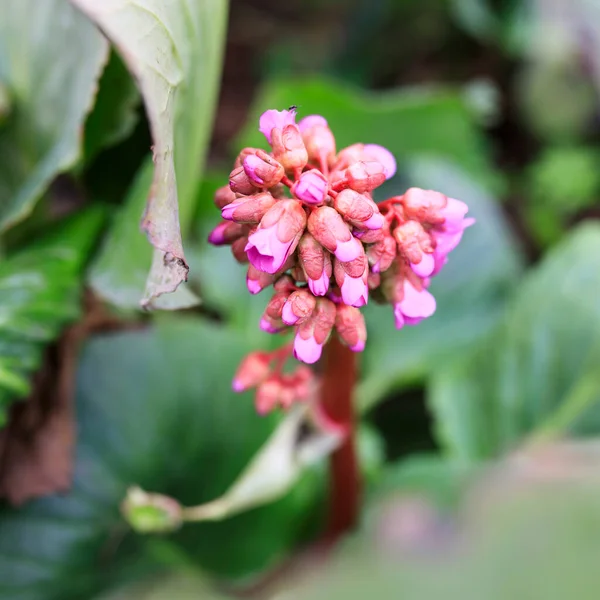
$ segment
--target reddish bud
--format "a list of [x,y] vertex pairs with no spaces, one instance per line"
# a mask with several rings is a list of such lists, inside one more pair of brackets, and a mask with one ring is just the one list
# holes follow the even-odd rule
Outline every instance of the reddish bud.
[[337,196],[334,201],[334,207],[345,219],[353,225],[362,229],[376,230],[380,229],[384,226],[385,220],[378,207],[372,199],[353,190],[342,190]]
[[338,154],[334,166],[334,170],[338,170],[341,171],[346,169],[350,166],[363,158],[364,144],[360,143],[356,143],[343,149]]
[[381,283],[381,277],[380,273],[375,273],[370,271],[368,275],[367,284],[370,291],[376,290],[380,287]]
[[269,369],[270,357],[267,353],[256,351],[249,354],[242,360],[236,372],[232,385],[234,391],[239,392],[245,391],[260,384],[269,374]]
[[323,206],[318,208],[311,213],[308,219],[308,230],[317,241],[328,250],[336,255],[339,260],[346,261],[352,260],[361,254],[362,250],[362,246],[358,240],[353,237],[347,225],[345,224],[340,215],[335,209],[327,206]]
[[287,124],[282,129],[276,128],[271,131],[272,140],[273,154],[275,158],[282,164],[286,171],[295,171],[302,170],[306,165],[308,161],[308,155],[298,126],[294,124]]
[[290,326],[300,324],[307,320],[312,314],[316,305],[316,297],[306,289],[302,289],[293,292],[287,299],[282,310],[281,317],[283,322]]
[[215,227],[208,236],[209,243],[217,246],[230,244],[239,238],[244,235],[244,229],[242,225],[228,221],[224,221]]
[[364,244],[371,244],[376,243],[384,239],[386,233],[386,229],[385,225],[380,229],[368,230],[355,230],[354,233],[355,237],[360,240]]
[[265,188],[269,188],[279,183],[285,174],[283,166],[267,153],[262,150],[258,150],[255,154],[248,155],[243,161],[243,167],[246,174],[251,181],[258,187]]
[[279,377],[273,376],[267,379],[259,385],[255,398],[255,406],[258,413],[262,415],[272,411],[280,402],[283,389],[282,383]]
[[236,169],[243,166],[243,162],[246,157],[250,155],[254,155],[259,150],[255,148],[247,147],[242,150],[238,155],[234,163],[234,169]]
[[323,117],[318,115],[311,115],[304,118],[300,121],[299,126],[307,151],[310,160],[319,164],[332,164],[335,159],[336,145],[334,136]]
[[421,222],[425,222],[436,225],[444,224],[445,216],[440,212],[446,207],[448,200],[447,196],[431,190],[425,190],[418,188],[410,188],[399,200],[403,206],[406,216]]
[[227,184],[218,189],[215,194],[214,201],[215,205],[220,209],[236,200],[235,194]]
[[366,251],[367,257],[374,273],[380,273],[386,271],[391,265],[397,254],[397,246],[395,240],[391,235],[387,234],[382,240],[368,247]]
[[335,325],[337,331],[340,338],[353,352],[360,352],[364,349],[367,336],[366,324],[361,311],[357,308],[343,304],[337,306]]
[[290,291],[276,291],[270,300],[265,309],[265,315],[274,321],[280,321],[282,316],[282,311],[285,304],[290,295]]
[[327,197],[328,185],[327,178],[319,171],[315,169],[302,173],[300,177],[292,187],[291,192],[295,197],[309,205],[318,205],[323,203]]
[[256,189],[252,182],[246,174],[242,166],[235,169],[230,173],[229,184],[230,189],[235,193],[243,195],[249,195],[254,193]]
[[332,268],[331,257],[328,251],[323,248],[310,233],[305,233],[301,239],[298,248],[298,253],[300,265],[304,273],[310,289],[315,296],[323,296],[327,293],[332,273]]
[[274,279],[274,275],[265,273],[260,271],[250,264],[248,267],[246,279],[247,288],[252,295],[257,294],[264,289],[273,283]]
[[227,220],[234,221],[238,223],[259,223],[268,210],[276,204],[277,200],[268,192],[263,192],[256,194],[240,198],[226,206],[222,210],[222,217]]
[[368,289],[367,280],[369,271],[367,259],[363,251],[363,255],[352,261],[344,263],[338,260],[334,261],[334,275],[336,282],[340,289],[343,303],[351,306],[360,307],[368,303]]
[[346,170],[345,176],[348,187],[360,193],[369,192],[378,187],[385,182],[386,178],[384,167],[381,163],[374,161],[359,161],[349,166]]
[[294,342],[294,355],[297,359],[309,364],[315,363],[320,358],[323,346],[326,342],[330,334],[335,322],[336,307],[334,303],[329,300],[321,297],[318,301],[311,317],[302,324],[298,326]]
[[280,292],[286,292],[290,293],[295,290],[296,286],[295,287],[294,280],[288,275],[284,275],[275,281],[274,287],[275,291]]
[[433,254],[434,249],[432,243],[430,235],[418,221],[410,220],[394,228],[393,234],[398,246],[398,251],[406,258],[417,275],[422,277],[426,277],[430,275],[434,269],[435,265],[435,260]]

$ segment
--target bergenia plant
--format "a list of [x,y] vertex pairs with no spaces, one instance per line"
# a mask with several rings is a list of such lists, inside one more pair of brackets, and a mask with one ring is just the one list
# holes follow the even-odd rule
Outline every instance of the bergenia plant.
[[[338,151],[335,138],[324,117],[311,114],[297,123],[295,110],[268,110],[260,116],[259,128],[272,148],[270,152],[255,148],[243,148],[236,160],[227,185],[216,191],[215,202],[224,220],[208,236],[214,245],[229,245],[237,262],[248,264],[246,280],[249,293],[256,294],[272,288],[259,328],[274,335],[293,332],[294,340],[274,352],[254,351],[243,360],[232,382],[235,392],[256,388],[256,410],[262,414],[308,400],[316,386],[321,385],[320,412],[330,423],[344,428],[348,439],[333,461],[333,510],[347,515],[347,522],[353,520],[355,508],[335,507],[337,494],[348,505],[348,496],[356,493],[355,475],[342,472],[356,468],[352,447],[351,395],[355,370],[352,353],[362,352],[367,342],[367,330],[361,308],[371,300],[392,305],[396,329],[415,325],[434,314],[437,304],[429,289],[431,278],[438,274],[473,219],[466,217],[467,204],[438,192],[414,188],[378,203],[373,200],[373,191],[396,173],[396,160],[383,146],[359,142]],[[320,380],[307,366],[318,362],[325,349],[336,354],[321,370]],[[284,371],[285,362],[293,356],[301,364],[293,371]]]

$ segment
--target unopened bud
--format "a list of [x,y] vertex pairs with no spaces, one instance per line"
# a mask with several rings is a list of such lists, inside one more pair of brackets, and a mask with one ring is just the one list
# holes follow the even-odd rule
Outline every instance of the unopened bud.
[[274,321],[281,321],[283,308],[287,300],[290,295],[290,291],[276,291],[268,303],[265,309],[265,315]]
[[322,353],[322,349],[328,338],[334,325],[335,321],[336,308],[334,303],[329,300],[321,297],[317,302],[313,315],[306,321],[298,326],[294,342],[294,357],[308,364],[312,364],[319,360]]
[[250,293],[254,295],[258,293],[273,283],[274,279],[274,275],[260,271],[250,264],[248,267],[246,281],[247,287]]
[[352,260],[361,254],[362,250],[362,245],[352,234],[340,215],[334,208],[326,206],[318,208],[311,213],[308,219],[308,229],[311,234],[321,245],[334,254],[339,260],[346,261]]
[[214,201],[215,205],[220,209],[236,200],[235,194],[227,184],[218,189],[215,194]]
[[226,221],[216,226],[211,232],[208,237],[209,244],[210,243],[217,246],[230,244],[244,235],[244,230],[242,225]]
[[331,165],[335,159],[336,145],[334,136],[328,125],[326,120],[320,115],[311,115],[304,118],[300,121],[299,126],[308,154],[309,160],[320,164],[322,163]]
[[371,198],[353,190],[344,190],[339,193],[335,199],[334,204],[335,209],[349,222],[354,226],[371,230],[381,229],[386,221],[379,211],[380,210]]
[[275,291],[280,292],[286,292],[290,293],[296,289],[296,287],[293,278],[288,275],[284,275],[275,281],[274,287]]
[[292,187],[291,192],[295,197],[309,205],[318,205],[323,203],[327,197],[328,183],[327,178],[319,171],[315,169],[302,173],[300,177]]
[[448,200],[447,196],[438,192],[430,190],[425,190],[418,188],[409,188],[399,200],[403,207],[407,217],[411,218],[423,223],[425,222],[435,225],[439,225],[443,224],[445,219],[441,211],[446,207]]
[[327,293],[332,272],[331,256],[315,238],[309,233],[305,233],[300,240],[298,248],[298,253],[300,265],[304,273],[310,289],[315,296],[323,296]]
[[389,179],[395,175],[397,166],[396,161],[391,152],[382,146],[375,144],[366,144],[363,148],[363,160],[368,161],[377,161],[383,166],[386,179]]
[[235,169],[230,173],[229,184],[230,189],[235,193],[243,195],[252,195],[256,190],[256,188],[245,172],[243,166],[242,166]]
[[387,234],[382,240],[368,247],[366,251],[367,257],[374,273],[380,273],[385,271],[390,267],[396,256],[397,252],[397,246],[395,240],[391,235]]
[[346,180],[348,187],[360,193],[369,192],[376,188],[385,182],[386,178],[383,165],[375,161],[359,161],[349,166],[346,170]]
[[435,267],[435,260],[433,254],[434,249],[429,234],[418,221],[409,220],[395,228],[393,232],[400,253],[406,257],[415,273],[422,277],[426,277],[432,274]]
[[284,323],[291,326],[301,324],[311,316],[316,305],[316,297],[306,289],[294,291],[287,299],[282,310],[281,317]]
[[255,154],[250,155],[245,158],[243,162],[243,167],[246,174],[251,181],[258,187],[269,188],[279,183],[285,174],[283,166],[267,153],[262,150],[258,150]]
[[358,239],[364,244],[373,244],[383,240],[386,234],[386,229],[385,225],[380,229],[375,229],[371,230],[367,229],[357,230],[354,231],[354,236]]
[[277,320],[273,319],[264,313],[259,322],[259,326],[261,330],[267,333],[274,334],[278,333],[282,331],[287,327],[281,320]]
[[246,157],[250,155],[254,155],[259,150],[256,148],[247,147],[242,150],[238,155],[234,163],[234,169],[236,169],[243,166],[243,162]]
[[226,206],[222,210],[222,217],[227,220],[234,221],[238,223],[259,223],[268,210],[276,204],[277,200],[268,192],[263,192],[256,194],[240,198]]
[[365,254],[353,261],[345,263],[337,260],[334,263],[334,276],[337,284],[340,288],[343,302],[348,305],[358,307],[365,305],[368,301],[368,287],[367,283],[368,273],[368,263]]
[[295,118],[296,114],[295,110],[287,110],[279,111],[272,109],[264,112],[259,119],[259,130],[266,138],[270,145],[272,142],[272,133],[274,129],[283,130],[288,125],[295,124]]
[[272,130],[272,144],[274,157],[282,164],[286,171],[300,171],[305,167],[308,161],[308,155],[298,126],[294,124],[289,124],[282,129],[276,128]]
[[361,352],[365,346],[367,336],[367,332],[364,317],[359,309],[345,304],[339,304],[337,308],[335,326],[339,336],[344,343],[354,352]]
[[231,245],[231,250],[232,254],[237,262],[241,264],[247,264],[249,261],[246,250],[245,251],[248,241],[248,237],[244,236],[234,241]]
[[262,415],[269,413],[275,408],[276,408],[280,401],[283,387],[280,378],[276,376],[272,376],[259,385],[255,398],[255,404],[257,412]]
[[242,361],[237,370],[232,383],[232,389],[236,392],[242,392],[257,386],[267,377],[270,371],[269,365],[270,363],[270,357],[266,352],[255,351],[247,355]]
[[334,166],[334,170],[338,170],[341,171],[346,169],[351,165],[363,159],[364,144],[360,143],[356,143],[343,149],[338,154]]
[[159,494],[148,493],[138,487],[133,487],[128,489],[126,497],[121,506],[123,516],[133,529],[140,533],[162,533],[176,531],[182,525],[182,509],[180,504],[173,498]]

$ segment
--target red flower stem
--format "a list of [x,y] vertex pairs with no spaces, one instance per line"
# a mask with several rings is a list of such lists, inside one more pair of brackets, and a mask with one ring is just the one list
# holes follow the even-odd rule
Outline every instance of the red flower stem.
[[356,355],[340,342],[336,337],[332,337],[325,349],[324,369],[321,396],[322,407],[329,418],[348,432],[343,444],[332,454],[330,461],[330,495],[329,518],[326,533],[326,541],[331,543],[336,541],[343,534],[354,527],[358,519],[360,500],[360,480],[355,445],[355,429],[353,405],[353,395],[356,379]]

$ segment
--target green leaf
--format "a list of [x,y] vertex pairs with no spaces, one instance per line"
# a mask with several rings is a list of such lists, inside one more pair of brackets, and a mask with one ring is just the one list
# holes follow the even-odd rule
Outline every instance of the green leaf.
[[29,378],[39,366],[45,346],[56,338],[64,326],[76,320],[80,313],[83,268],[95,241],[104,217],[103,211],[90,209],[61,224],[41,241],[30,244],[24,252],[0,260],[0,426],[4,420],[6,408],[14,399],[25,396],[30,392]]
[[258,132],[258,118],[263,111],[270,108],[283,109],[297,104],[300,115],[321,114],[326,118],[336,137],[338,149],[357,142],[382,144],[393,153],[400,164],[407,158],[414,158],[414,154],[428,154],[450,159],[467,170],[480,180],[495,181],[496,177],[492,174],[483,137],[479,132],[465,101],[460,93],[450,90],[415,88],[375,94],[351,89],[338,82],[319,79],[302,80],[276,79],[265,86],[251,111],[249,120],[240,137],[238,146],[264,146],[264,136]]
[[439,436],[451,456],[464,460],[475,460],[499,454],[517,444],[527,435],[596,434],[600,433],[600,372],[597,367],[600,356],[600,306],[597,301],[600,290],[600,272],[596,264],[600,249],[600,225],[589,223],[573,231],[521,284],[499,328],[470,355],[447,365],[440,364],[434,375],[430,392],[430,405],[436,417]]
[[[256,416],[251,394],[237,395],[230,390],[231,378],[242,355],[250,349],[250,344],[241,334],[192,318],[170,318],[147,330],[99,336],[85,346],[77,378],[78,439],[74,483],[70,493],[34,501],[21,510],[5,510],[0,516],[0,597],[22,600],[77,600],[91,597],[115,584],[158,572],[166,562],[155,554],[157,538],[129,532],[119,513],[119,504],[132,484],[174,497],[185,505],[207,502],[222,495],[269,436],[276,424],[276,418]],[[306,533],[317,490],[314,477],[305,477],[285,499],[220,522],[192,524],[165,538],[183,555],[181,560],[222,576],[238,576],[254,574],[285,555]]]
[[84,153],[85,161],[89,163],[99,151],[106,147],[116,144],[127,137],[133,130],[138,120],[137,107],[140,101],[139,93],[130,75],[122,61],[115,52],[111,52],[109,60],[100,79],[98,92],[95,105],[86,122],[85,127]]
[[[226,0],[176,0],[167,4],[158,0],[151,0],[142,5],[130,0],[109,0],[99,3],[94,0],[72,0],[102,28],[114,43],[140,86],[154,141],[154,177],[142,224],[155,250],[143,300],[143,305],[152,305],[161,294],[174,292],[181,283],[187,280],[188,267],[184,256],[181,233],[187,231],[193,213],[195,196],[200,177],[200,167],[204,161],[216,95],[226,21]],[[147,263],[147,256],[139,256],[140,262]],[[119,252],[109,247],[105,252]],[[175,308],[171,299],[169,308]]]
[[41,4],[35,0],[0,0],[0,81],[5,85],[12,104],[12,110],[2,128],[0,139],[0,231],[5,230],[27,216],[54,176],[72,167],[79,157],[81,148],[81,127],[94,99],[98,77],[108,54],[108,46],[102,35],[66,0],[48,0]]
[[508,294],[519,277],[522,262],[513,238],[499,209],[487,191],[458,169],[449,164],[437,161],[423,160],[407,163],[407,178],[411,186],[435,189],[469,204],[469,214],[477,219],[476,223],[466,231],[457,249],[452,252],[448,263],[440,274],[434,278],[431,288],[438,304],[435,315],[416,326],[395,331],[392,307],[371,304],[364,310],[367,321],[368,338],[362,361],[362,379],[358,396],[361,408],[365,410],[371,407],[394,387],[425,378],[438,370],[441,364],[458,353],[464,352],[483,337],[498,321]]

